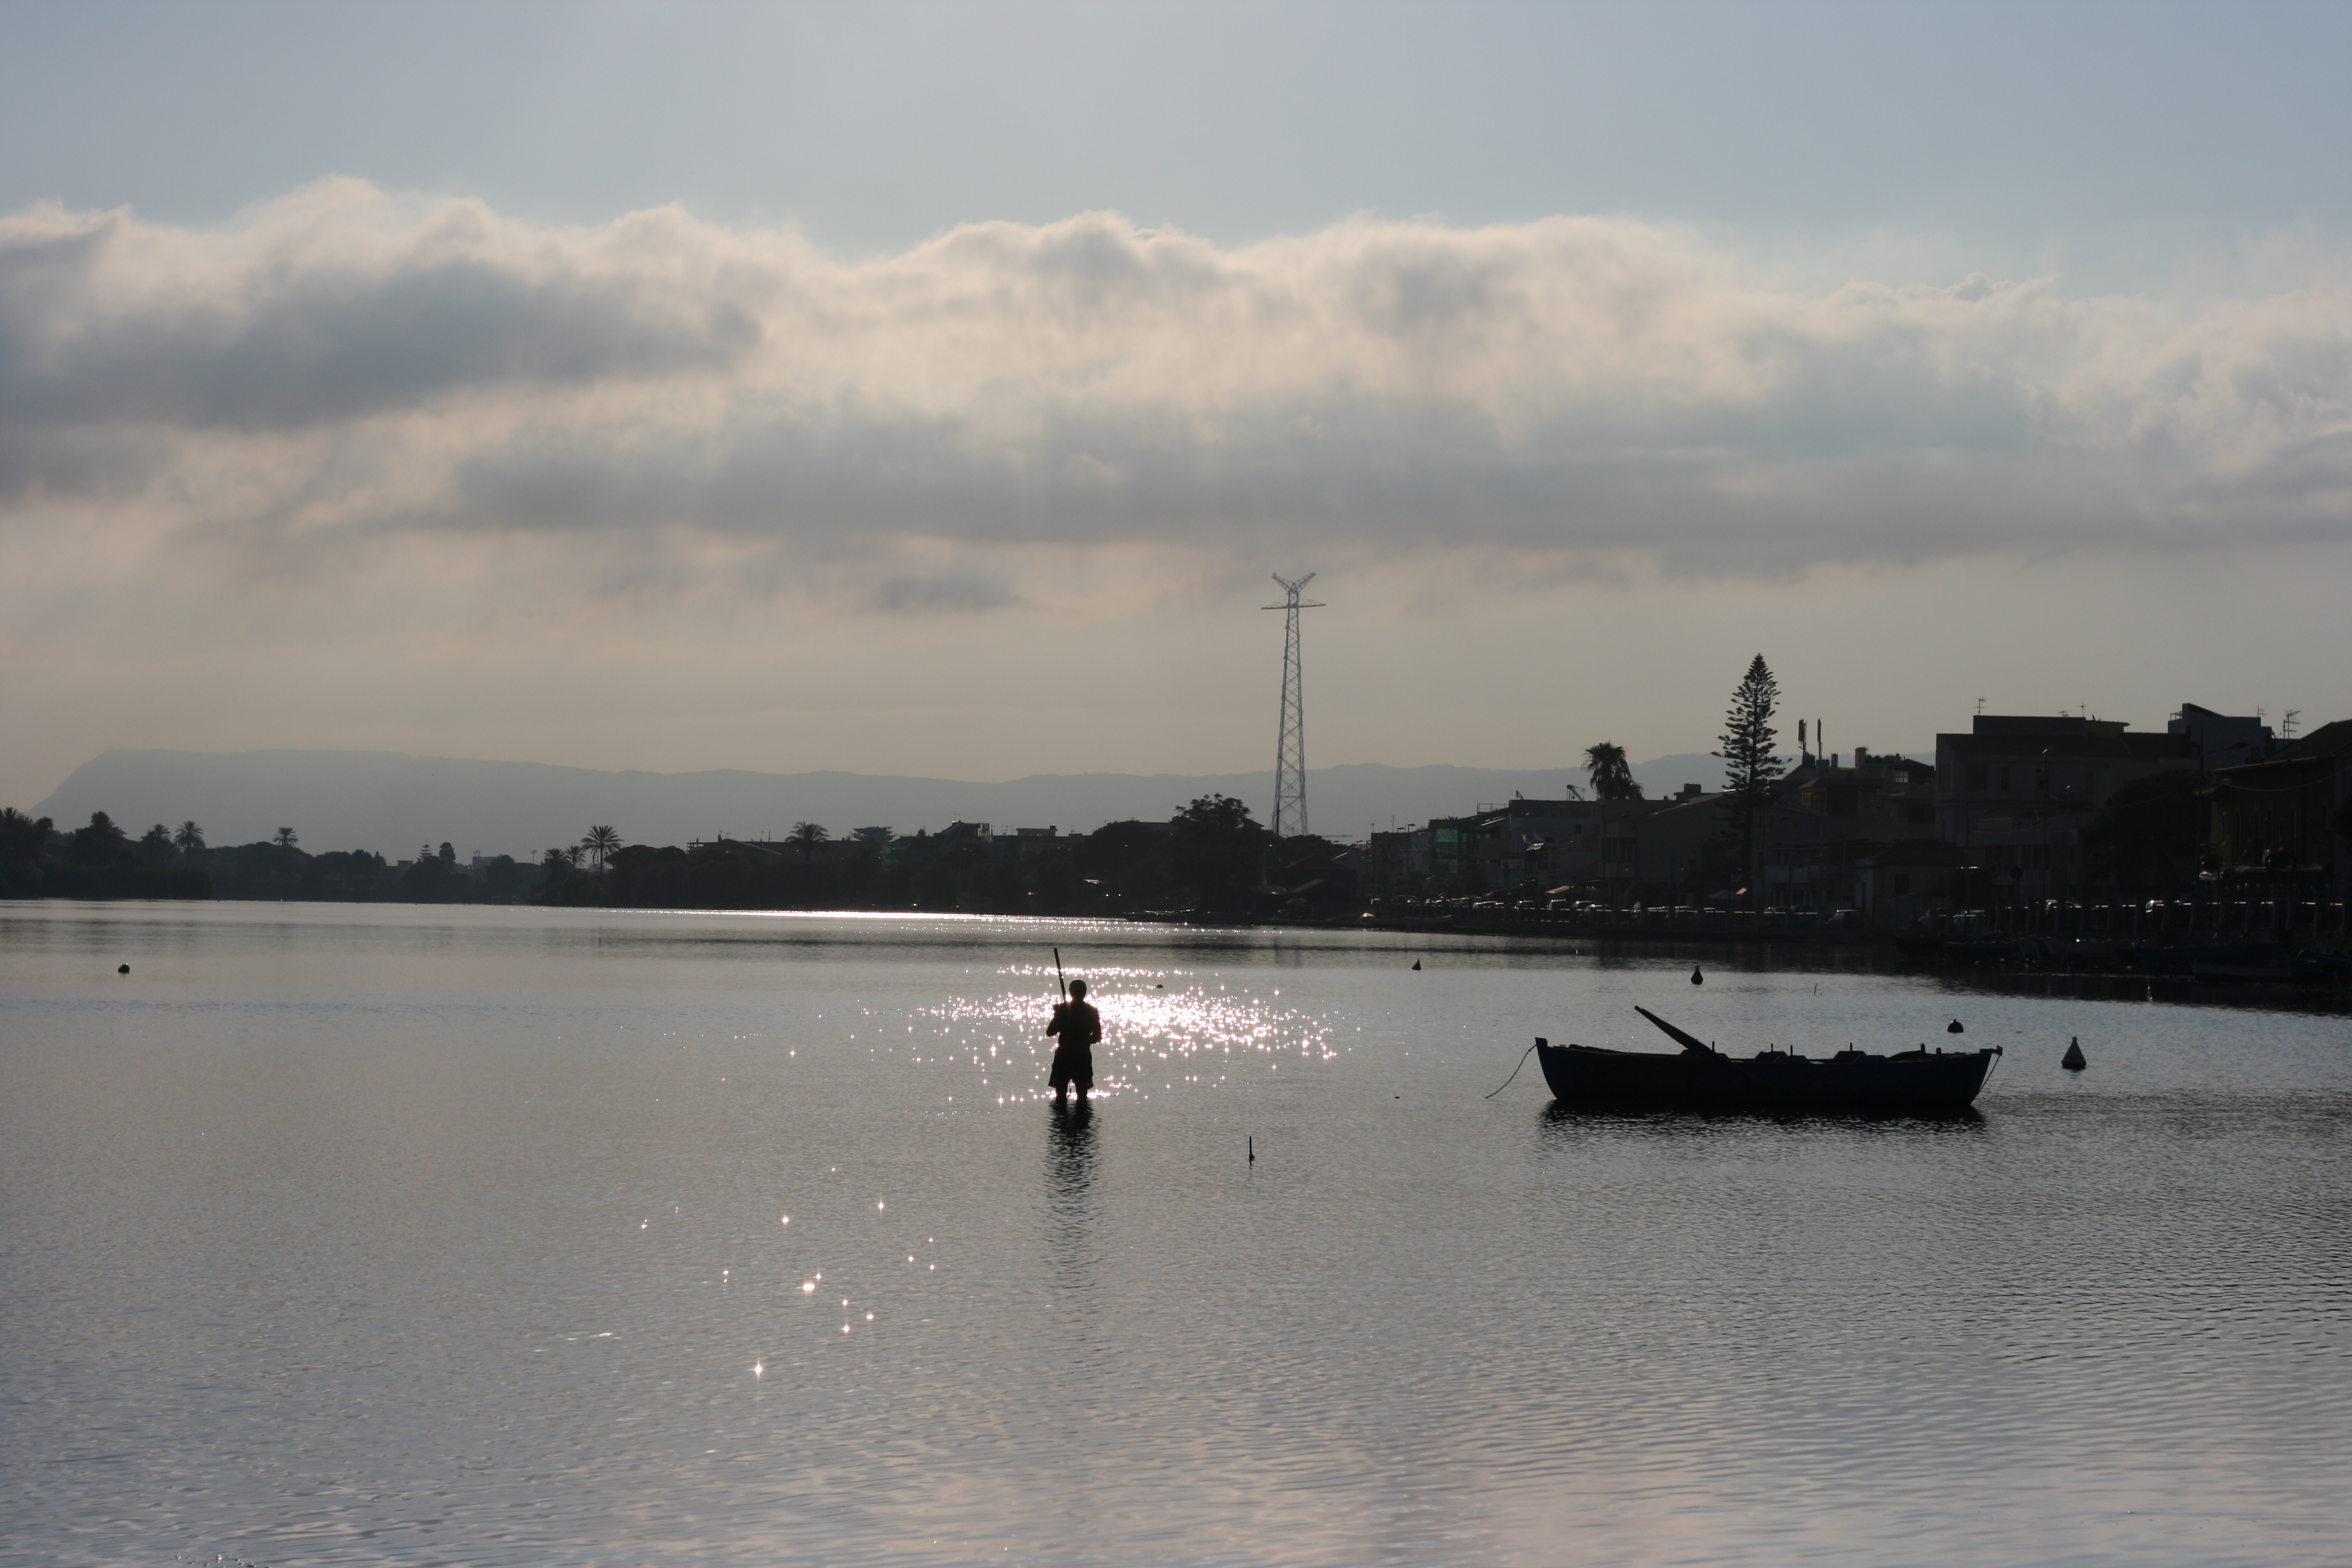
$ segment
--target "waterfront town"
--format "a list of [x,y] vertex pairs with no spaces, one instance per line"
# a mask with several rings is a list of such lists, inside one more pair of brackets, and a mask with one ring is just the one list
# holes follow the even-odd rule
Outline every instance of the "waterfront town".
[[1750,754],[1743,779],[1735,723],[1725,737],[1728,787],[1691,784],[1654,799],[1632,780],[1620,748],[1596,743],[1561,798],[1465,802],[1459,813],[1344,842],[1262,828],[1253,803],[1206,796],[1161,821],[1114,821],[1087,831],[961,821],[911,830],[800,823],[780,839],[711,837],[667,847],[631,843],[611,825],[532,856],[459,855],[449,842],[396,859],[365,848],[312,853],[291,825],[259,843],[212,847],[194,821],[133,832],[104,816],[68,828],[11,810],[0,816],[0,895],[14,897],[185,897],[542,903],[654,908],[849,909],[1452,925],[1464,930],[1556,926],[1840,934],[2272,930],[2325,946],[2343,946],[2352,856],[2352,719],[2310,729],[2184,703],[2158,730],[2085,714],[1979,715],[1937,738],[1933,760],[1870,751]]

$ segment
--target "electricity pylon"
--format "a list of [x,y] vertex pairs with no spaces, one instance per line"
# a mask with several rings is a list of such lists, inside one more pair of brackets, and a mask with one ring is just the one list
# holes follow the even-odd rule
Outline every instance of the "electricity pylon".
[[1275,574],[1274,580],[1286,591],[1286,603],[1261,607],[1286,612],[1275,803],[1270,828],[1276,839],[1304,835],[1308,831],[1305,788],[1304,723],[1300,649],[1300,611],[1324,605],[1301,600],[1301,593],[1316,574],[1310,573],[1293,581]]

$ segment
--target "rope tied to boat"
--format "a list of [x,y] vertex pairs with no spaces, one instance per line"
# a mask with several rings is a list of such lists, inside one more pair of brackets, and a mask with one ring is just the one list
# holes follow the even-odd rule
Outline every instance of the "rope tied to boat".
[[1538,1049],[1547,1043],[1543,1037],[1538,1037],[1535,1043],[1522,1056],[1515,1066],[1511,1074],[1497,1089],[1482,1098],[1494,1098],[1508,1087],[1509,1083],[1515,1080],[1517,1074],[1524,1066],[1526,1060]]

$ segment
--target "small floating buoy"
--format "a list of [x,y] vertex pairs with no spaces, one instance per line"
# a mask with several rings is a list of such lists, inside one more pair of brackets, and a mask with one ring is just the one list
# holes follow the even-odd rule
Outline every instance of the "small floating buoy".
[[126,974],[130,972],[130,965],[126,963],[119,965],[118,973]]
[[1948,1034],[1960,1034],[1965,1032],[1962,1024],[1955,1017],[1948,1026]]
[[1418,971],[1422,970],[1423,966],[1422,963],[1417,959],[1411,967],[1414,971]]
[[1700,966],[1695,963],[1694,969],[1690,977],[1690,983],[1696,985],[1704,984],[1704,977]]
[[2070,1037],[2070,1045],[2062,1060],[2062,1067],[2069,1070],[2080,1071],[2086,1068],[2087,1060],[2079,1044],[2079,1037]]

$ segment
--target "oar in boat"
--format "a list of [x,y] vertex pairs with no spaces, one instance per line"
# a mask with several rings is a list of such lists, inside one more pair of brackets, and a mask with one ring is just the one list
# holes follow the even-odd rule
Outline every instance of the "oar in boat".
[[1678,1028],[1645,1008],[1636,1005],[1636,1011],[1684,1047],[1685,1050],[1711,1056],[1721,1054],[1706,1043]]

